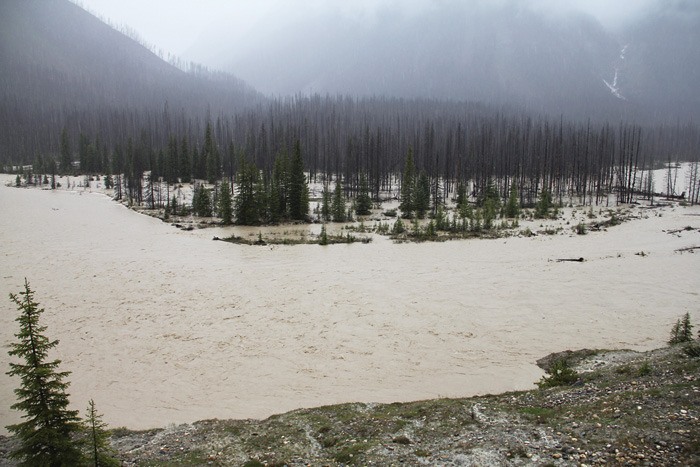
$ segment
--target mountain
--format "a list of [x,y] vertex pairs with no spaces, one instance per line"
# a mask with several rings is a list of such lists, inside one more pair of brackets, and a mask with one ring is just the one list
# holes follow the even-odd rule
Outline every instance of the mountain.
[[652,114],[660,116],[671,115],[682,121],[688,119],[700,120],[700,2],[691,2],[683,0],[668,0],[650,12],[640,21],[627,28],[621,36],[624,59],[619,60],[620,86],[624,97],[632,101],[643,102],[645,108]]
[[[606,30],[594,17],[571,10],[537,10],[532,2],[466,2],[443,0],[414,14],[398,3],[387,5],[370,17],[343,15],[329,10],[285,24],[274,32],[261,28],[234,51],[218,50],[219,64],[226,69],[233,69],[263,92],[289,94],[298,92],[340,93],[361,96],[383,95],[408,98],[419,97],[460,100],[476,100],[498,105],[506,103],[525,106],[533,112],[577,118],[653,120],[673,120],[676,116],[677,90],[683,89],[684,98],[696,103],[698,93],[686,92],[696,86],[697,76],[691,73],[698,65],[697,21],[673,14],[661,16],[654,10],[623,32]],[[630,64],[623,69],[619,57],[626,44]],[[667,88],[668,76],[673,76],[675,90]],[[614,83],[616,69],[620,75],[619,82]],[[619,86],[626,94],[613,92]],[[678,50],[683,37],[687,42]]]
[[[209,73],[195,66],[188,73],[164,61],[142,45],[116,30],[67,0],[3,0],[0,4],[0,120],[4,122],[0,130],[0,160],[7,160],[11,151],[14,161],[18,152],[25,159],[33,157],[37,152],[57,152],[57,136],[66,125],[75,137],[79,131],[94,134],[100,132],[108,138],[111,133],[127,131],[125,127],[140,127],[156,115],[171,112],[173,120],[179,115],[196,116],[230,114],[261,102],[262,96],[242,81],[230,75]],[[48,147],[45,141],[53,138]]]

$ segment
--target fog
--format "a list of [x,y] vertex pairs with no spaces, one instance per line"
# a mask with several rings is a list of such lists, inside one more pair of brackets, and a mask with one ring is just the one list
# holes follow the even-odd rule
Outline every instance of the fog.
[[609,2],[603,1],[507,0],[462,2],[454,0],[311,1],[297,2],[274,0],[228,2],[215,0],[193,4],[184,0],[144,2],[128,0],[116,5],[108,0],[85,0],[84,7],[116,24],[125,24],[166,57],[171,55],[235,74],[263,93],[271,96],[317,93],[483,101],[491,104],[524,106],[534,112],[577,117],[627,118],[655,113],[660,120],[693,117],[700,105],[695,83],[700,75],[700,2],[647,0]]
[[335,0],[328,1],[316,0],[293,1],[281,0],[240,0],[232,2],[225,0],[204,0],[195,3],[187,0],[154,0],[147,2],[136,0],[76,0],[75,2],[93,13],[118,25],[125,25],[137,32],[142,39],[167,53],[217,68],[225,63],[218,52],[223,48],[234,56],[244,54],[252,45],[251,36],[275,36],[279,29],[307,19],[317,19],[338,16],[363,23],[381,21],[398,13],[405,16],[417,16],[429,10],[449,8],[453,3],[466,4],[468,9],[489,8],[526,8],[552,15],[558,15],[576,12],[590,15],[607,28],[615,30],[670,2],[658,0],[621,0],[614,2],[603,0],[475,0],[467,2],[456,2],[449,0],[357,0],[350,2]]

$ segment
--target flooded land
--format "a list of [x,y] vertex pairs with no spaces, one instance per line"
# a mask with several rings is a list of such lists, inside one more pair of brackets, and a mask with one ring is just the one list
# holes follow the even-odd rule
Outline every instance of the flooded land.
[[[71,371],[70,400],[81,412],[92,398],[110,425],[144,428],[209,418],[260,418],[292,409],[344,402],[384,402],[491,393],[531,388],[542,373],[534,361],[550,352],[583,347],[646,350],[664,345],[673,321],[688,311],[697,323],[700,255],[676,250],[700,244],[700,207],[635,208],[638,218],[601,232],[398,245],[378,235],[371,244],[270,246],[255,247],[211,241],[212,236],[246,232],[235,228],[182,231],[153,218],[138,214],[98,193],[7,188],[5,175],[0,186],[0,339],[5,350],[14,337],[17,313],[6,294],[19,291],[26,276],[46,312],[42,318],[50,338],[61,340],[55,355],[63,361],[61,369]],[[10,410],[18,380],[0,372],[0,417],[5,425],[19,420],[20,413]],[[556,262],[558,258],[581,258],[584,262]],[[0,361],[6,366],[9,357],[2,351]],[[694,226],[671,235],[665,231]]]

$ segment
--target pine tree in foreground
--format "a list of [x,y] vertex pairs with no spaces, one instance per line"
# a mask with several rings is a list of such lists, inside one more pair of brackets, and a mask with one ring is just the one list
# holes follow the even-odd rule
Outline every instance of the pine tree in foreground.
[[21,386],[14,391],[19,401],[10,408],[24,412],[24,422],[7,426],[8,430],[17,436],[20,442],[19,447],[10,454],[13,459],[22,460],[20,465],[37,466],[66,466],[81,465],[82,456],[73,439],[80,429],[80,422],[77,411],[68,410],[69,400],[66,391],[69,383],[63,381],[71,372],[57,372],[60,360],[47,361],[49,351],[58,344],[58,340],[50,341],[43,333],[47,327],[39,325],[39,317],[44,311],[33,299],[33,292],[25,278],[24,291],[18,295],[10,294],[10,298],[17,306],[21,314],[16,320],[20,326],[20,331],[15,335],[19,342],[10,344],[9,356],[21,358],[25,363],[10,363],[10,370],[7,375],[21,377]]

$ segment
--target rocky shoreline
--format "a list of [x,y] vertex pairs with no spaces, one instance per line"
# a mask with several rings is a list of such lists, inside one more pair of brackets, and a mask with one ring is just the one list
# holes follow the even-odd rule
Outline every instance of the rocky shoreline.
[[[349,404],[297,410],[263,420],[209,420],[152,430],[134,431],[121,428],[111,430],[111,443],[124,466],[158,465],[273,466],[407,465],[699,465],[700,455],[700,359],[687,357],[679,346],[645,352],[587,350],[555,354],[537,362],[546,369],[554,360],[566,358],[579,374],[578,380],[571,386],[457,399],[445,399],[393,404]],[[5,458],[14,440],[0,437],[0,466],[16,465]]]

